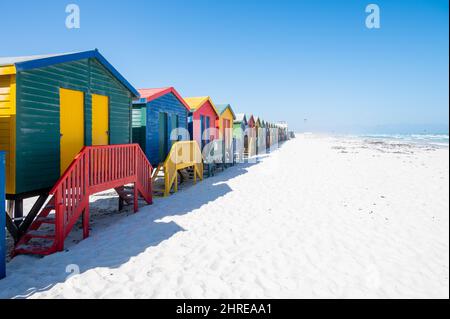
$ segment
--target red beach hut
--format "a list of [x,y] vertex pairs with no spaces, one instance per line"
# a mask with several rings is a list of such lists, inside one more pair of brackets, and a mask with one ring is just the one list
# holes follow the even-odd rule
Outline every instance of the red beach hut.
[[204,146],[209,143],[209,142],[219,138],[218,129],[218,125],[219,113],[209,96],[202,97],[195,97],[183,98],[190,107],[190,112],[188,122],[188,128],[192,140],[196,140],[199,144],[200,148],[203,150]]

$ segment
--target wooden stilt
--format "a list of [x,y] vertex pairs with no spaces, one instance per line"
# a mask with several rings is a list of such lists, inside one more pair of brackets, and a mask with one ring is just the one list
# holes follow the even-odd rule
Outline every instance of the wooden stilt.
[[89,214],[90,214],[89,210],[89,206],[88,204],[84,210],[82,219],[83,231],[83,239],[89,237],[89,221],[90,217]]
[[23,199],[15,199],[14,208],[14,213],[13,220],[17,227],[19,227],[22,222],[23,214]]
[[138,210],[138,187],[137,183],[134,183],[133,194],[134,192],[133,196],[134,210],[135,214]]
[[14,200],[7,200],[6,203],[7,204],[6,207],[6,213],[10,216],[8,217],[13,218],[14,214]]
[[178,190],[178,174],[176,174],[175,177],[174,188],[174,192],[177,192]]
[[7,213],[6,216],[6,228],[10,234],[13,238],[16,244],[20,237],[19,235],[19,231],[17,227],[12,220],[12,219]]
[[46,201],[48,197],[48,193],[47,193],[40,195],[27,215],[23,221],[19,226],[19,236],[22,236],[28,229],[37,215],[40,211]]
[[118,210],[120,211],[122,210],[124,206],[124,202],[123,198],[119,196],[118,201]]

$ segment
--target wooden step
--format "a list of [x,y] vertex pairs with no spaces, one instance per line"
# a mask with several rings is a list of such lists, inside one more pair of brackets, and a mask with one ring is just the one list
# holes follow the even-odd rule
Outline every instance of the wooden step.
[[37,238],[50,239],[54,239],[55,237],[55,231],[53,230],[30,230],[24,235],[28,238]]
[[30,243],[19,245],[14,249],[14,253],[15,255],[20,254],[31,254],[44,255],[48,255],[54,253],[56,250],[54,246],[54,242],[50,242],[45,244],[43,243]]
[[119,192],[125,195],[132,195],[134,194],[134,190],[132,189],[123,189],[125,190],[120,190]]
[[56,222],[55,218],[51,217],[39,217],[36,219],[36,223],[37,222],[45,224],[55,224]]

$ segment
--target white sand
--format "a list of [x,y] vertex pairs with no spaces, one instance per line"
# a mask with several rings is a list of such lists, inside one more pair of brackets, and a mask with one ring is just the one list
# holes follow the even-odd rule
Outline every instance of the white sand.
[[[0,282],[0,297],[67,298],[107,298],[111,297],[162,298],[166,297],[185,298],[257,298],[261,297],[276,298],[371,298],[449,298],[449,149],[369,143],[359,139],[322,137],[306,135],[285,143],[280,149],[265,157],[257,164],[241,164],[165,199],[156,199],[154,205],[141,208],[138,214],[114,213],[115,218],[94,218],[91,237],[77,244],[68,239],[68,251],[40,259],[27,256],[16,257],[7,265],[8,277]],[[97,196],[97,207],[108,207],[114,200]],[[67,270],[79,268],[80,274],[67,278],[66,266]]]

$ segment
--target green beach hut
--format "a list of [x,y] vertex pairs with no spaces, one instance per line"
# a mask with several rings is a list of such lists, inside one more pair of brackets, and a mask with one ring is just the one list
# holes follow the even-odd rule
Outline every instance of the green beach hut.
[[6,151],[6,198],[15,201],[15,211],[21,214],[22,199],[33,196],[44,195],[55,183],[83,147],[91,145],[126,144],[131,143],[131,111],[132,99],[138,97],[138,93],[122,75],[96,50],[82,52],[33,56],[0,58],[0,150]]

